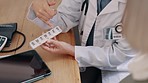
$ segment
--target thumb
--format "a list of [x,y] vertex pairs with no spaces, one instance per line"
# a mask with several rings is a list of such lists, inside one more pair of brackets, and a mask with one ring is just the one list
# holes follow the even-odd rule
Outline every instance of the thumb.
[[48,4],[49,6],[53,6],[57,3],[54,1],[49,1]]

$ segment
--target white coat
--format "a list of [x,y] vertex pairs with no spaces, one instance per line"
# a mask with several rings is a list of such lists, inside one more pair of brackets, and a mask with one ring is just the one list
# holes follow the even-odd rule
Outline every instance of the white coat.
[[[126,4],[126,0],[113,0],[101,11],[99,15],[97,15],[97,0],[89,0],[89,4],[88,9],[86,16],[85,17],[84,12],[81,12],[81,10],[82,4],[84,0],[62,0],[62,2],[59,6],[57,15],[56,15],[49,21],[51,22],[55,25],[56,25],[60,26],[63,30],[63,32],[66,32],[73,27],[79,25],[79,32],[83,31],[83,35],[81,37],[82,46],[75,46],[75,57],[80,67],[86,67],[93,66],[99,68],[103,70],[102,73],[103,83],[118,83],[125,77],[129,74],[128,71],[127,66],[129,62],[135,54],[135,53],[130,47],[124,38],[122,39],[117,40],[118,43],[113,43],[113,41],[105,40],[102,33],[103,33],[103,29],[107,26],[114,26],[121,21],[124,11]],[[35,15],[31,8],[28,14],[28,19],[35,23],[41,27],[46,29],[51,28],[43,22],[38,18]],[[94,35],[94,46],[85,46],[87,40],[92,27],[95,21],[96,20]]]

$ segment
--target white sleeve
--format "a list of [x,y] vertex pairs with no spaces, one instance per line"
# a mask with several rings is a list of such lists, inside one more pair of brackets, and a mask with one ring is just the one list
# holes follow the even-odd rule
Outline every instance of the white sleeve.
[[[83,0],[62,0],[62,1],[57,10],[57,13],[52,19],[48,20],[52,23],[53,23],[54,26],[60,26],[62,28],[63,32],[65,32],[70,31],[68,30],[78,25],[79,23],[80,16],[81,14],[81,10],[80,12],[81,5]],[[27,15],[27,18],[31,21],[36,24],[40,27],[44,29],[47,29],[52,28],[50,27],[37,17],[36,16],[34,12],[31,7],[30,5],[29,10],[29,11]]]
[[105,47],[89,46],[85,47],[79,46],[75,46],[75,57],[80,67],[85,67],[92,66],[102,69],[106,70],[110,70],[119,69],[116,67],[130,60],[131,58],[135,56],[135,51],[132,50],[125,40],[119,40],[118,43],[115,43],[107,47],[103,46]]

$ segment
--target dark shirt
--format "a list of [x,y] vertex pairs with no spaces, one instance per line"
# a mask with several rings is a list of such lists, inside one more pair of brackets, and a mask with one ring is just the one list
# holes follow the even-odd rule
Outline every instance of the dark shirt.
[[[99,14],[105,7],[111,0],[97,0],[97,14]],[[92,28],[88,38],[87,41],[86,46],[93,46],[93,38],[94,34],[95,24],[96,21],[95,21]]]

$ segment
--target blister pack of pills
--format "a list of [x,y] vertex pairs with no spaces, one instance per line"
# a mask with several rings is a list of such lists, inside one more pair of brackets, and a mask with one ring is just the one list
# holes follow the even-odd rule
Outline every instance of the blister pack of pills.
[[61,28],[58,26],[57,26],[52,29],[43,34],[37,38],[33,40],[30,42],[30,47],[31,45],[32,49],[34,49],[46,42],[48,40],[56,36],[62,32]]

